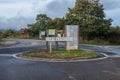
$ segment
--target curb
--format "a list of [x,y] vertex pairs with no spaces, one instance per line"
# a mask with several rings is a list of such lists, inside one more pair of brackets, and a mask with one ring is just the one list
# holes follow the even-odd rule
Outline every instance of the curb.
[[19,57],[16,55],[25,54],[23,53],[28,52],[30,51],[26,51],[24,52],[13,54],[13,57],[19,59],[33,61],[37,61],[50,62],[66,62],[64,63],[69,62],[78,62],[91,61],[96,61],[105,59],[109,57],[109,56],[103,53],[99,53],[102,54],[106,57],[97,58],[93,59],[89,59],[79,60],[65,60],[61,59],[60,61],[60,59],[58,60],[52,59],[54,60],[44,59],[32,59]]

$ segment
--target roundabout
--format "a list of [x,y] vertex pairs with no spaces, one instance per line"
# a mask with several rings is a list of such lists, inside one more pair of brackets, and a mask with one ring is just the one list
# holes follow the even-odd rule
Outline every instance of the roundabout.
[[[39,60],[32,60],[21,58],[17,57],[19,58],[13,57],[18,54],[22,54],[24,52],[36,50],[41,49],[45,49],[45,45],[44,41],[32,40],[14,40],[20,43],[16,44],[6,47],[2,48],[1,46],[0,51],[0,73],[0,80],[120,80],[120,66],[119,61],[120,63],[120,57],[116,57],[114,56],[119,56],[119,51],[120,47],[118,45],[117,47],[111,46],[112,47],[104,46],[80,45],[81,50],[82,49],[86,49],[93,50],[100,53],[105,53],[103,54],[107,55],[107,58],[94,60],[78,61],[57,62],[51,61],[51,62],[44,60],[45,61]],[[32,43],[34,42],[34,46]],[[37,43],[39,44],[35,44],[35,43]]]
[[[63,52],[62,54],[60,53],[64,51],[58,52],[58,50],[56,54],[54,50],[54,53],[44,52],[42,52],[42,54],[38,53],[34,53],[37,51],[34,52],[33,50],[32,52],[28,51],[26,52],[16,54],[12,55],[16,58],[27,60],[37,61],[52,62],[72,62],[85,61],[89,61],[100,60],[108,58],[108,56],[106,54],[102,53],[94,53],[96,52],[92,53],[92,51],[90,54],[90,50],[87,54],[86,52],[87,55],[82,55],[84,54],[86,53],[79,54],[81,53],[77,54],[79,53],[73,53],[77,51],[73,51],[72,51],[65,54]],[[84,52],[85,52],[85,50],[81,50]],[[39,51],[41,52],[41,50]],[[80,50],[76,50],[78,51]]]

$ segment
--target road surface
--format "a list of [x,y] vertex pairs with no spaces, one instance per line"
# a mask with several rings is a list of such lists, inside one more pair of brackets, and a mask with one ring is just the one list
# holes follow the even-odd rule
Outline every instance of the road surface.
[[20,59],[13,57],[13,54],[17,54],[21,52],[27,51],[40,49],[45,48],[45,41],[35,40],[21,40],[17,39],[19,40],[12,40],[13,43],[8,46],[0,48],[0,80],[120,80],[120,46],[105,46],[87,45],[80,45],[78,46],[82,49],[87,49],[94,50],[98,52],[103,52],[109,56],[109,58],[101,60],[92,61],[66,62],[54,62],[36,61],[26,60]]

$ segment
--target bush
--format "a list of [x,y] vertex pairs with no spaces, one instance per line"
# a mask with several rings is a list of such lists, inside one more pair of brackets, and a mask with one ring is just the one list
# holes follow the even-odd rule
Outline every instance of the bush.
[[11,29],[7,29],[9,30],[4,31],[2,35],[3,38],[6,38],[14,35],[15,33],[15,31]]

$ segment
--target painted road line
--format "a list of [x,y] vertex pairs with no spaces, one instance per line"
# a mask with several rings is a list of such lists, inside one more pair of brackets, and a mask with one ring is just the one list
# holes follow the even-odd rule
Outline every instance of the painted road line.
[[0,54],[0,56],[13,56],[13,54]]

